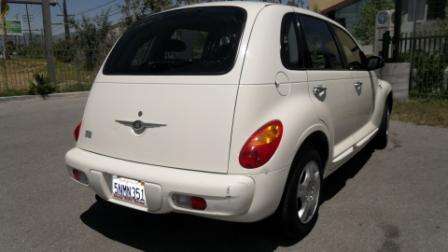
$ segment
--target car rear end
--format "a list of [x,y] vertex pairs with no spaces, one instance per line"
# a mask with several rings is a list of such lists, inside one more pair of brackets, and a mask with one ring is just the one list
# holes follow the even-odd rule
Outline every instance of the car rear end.
[[65,155],[69,173],[73,179],[92,188],[102,199],[136,209],[153,213],[184,212],[218,218],[239,220],[250,209],[255,188],[254,177],[228,173],[233,119],[241,71],[252,25],[264,4],[244,3],[234,6],[230,3],[221,3],[174,10],[153,15],[129,29],[117,43],[106,60],[96,79],[89,96],[82,121],[75,131],[76,146]]

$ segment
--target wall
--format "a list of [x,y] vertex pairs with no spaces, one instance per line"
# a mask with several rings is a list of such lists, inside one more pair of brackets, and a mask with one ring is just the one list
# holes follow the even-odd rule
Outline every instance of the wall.
[[410,63],[386,63],[384,67],[378,71],[378,76],[382,79],[389,82],[392,86],[393,90],[394,99],[399,100],[403,100],[408,99],[409,95],[409,85],[410,67]]
[[330,7],[346,2],[348,2],[348,0],[309,0],[309,6],[310,10],[314,10],[317,5],[318,7],[319,10],[324,10]]

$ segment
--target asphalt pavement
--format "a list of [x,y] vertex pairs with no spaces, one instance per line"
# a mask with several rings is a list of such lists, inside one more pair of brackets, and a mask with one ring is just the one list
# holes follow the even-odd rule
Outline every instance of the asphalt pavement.
[[386,150],[375,150],[369,146],[325,181],[324,198],[316,226],[309,235],[299,242],[286,241],[281,236],[275,225],[268,221],[249,224],[230,223],[177,214],[153,215],[113,205],[97,203],[91,190],[69,180],[64,163],[64,153],[74,145],[72,133],[74,127],[81,118],[86,99],[85,93],[46,99],[32,99],[0,102],[0,251],[131,251],[135,250],[158,251],[355,251],[448,251],[448,129],[420,126],[395,121],[391,123],[391,138]]

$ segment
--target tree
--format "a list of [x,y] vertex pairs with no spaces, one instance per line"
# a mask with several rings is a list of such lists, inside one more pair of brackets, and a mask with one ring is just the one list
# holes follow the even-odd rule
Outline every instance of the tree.
[[75,40],[76,44],[80,47],[84,62],[84,67],[88,70],[93,70],[98,63],[103,60],[104,55],[110,48],[115,41],[108,38],[112,27],[109,20],[109,16],[110,10],[106,10],[108,11],[103,11],[93,19],[82,15],[82,19],[78,22],[72,22],[72,26],[76,29],[76,35]]
[[364,44],[369,44],[373,43],[375,34],[375,21],[376,15],[378,11],[383,10],[393,9],[394,7],[392,0],[367,0],[364,4],[361,9],[360,16],[358,23],[354,27],[354,35]]
[[144,16],[162,11],[171,7],[171,0],[124,0],[124,4],[120,7],[124,17],[123,20],[123,24],[127,27],[136,22],[142,19]]
[[287,5],[294,6],[296,6],[304,8],[305,6],[304,0],[288,0],[287,3]]

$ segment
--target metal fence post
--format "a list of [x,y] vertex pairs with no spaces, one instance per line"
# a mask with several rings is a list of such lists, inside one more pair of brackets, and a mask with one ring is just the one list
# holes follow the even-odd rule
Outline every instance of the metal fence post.
[[42,15],[43,19],[44,35],[44,39],[45,49],[47,60],[48,75],[52,84],[56,86],[56,73],[55,62],[53,53],[52,42],[51,19],[49,4],[49,0],[42,0]]
[[[7,31],[6,26],[6,20],[5,16],[1,16],[3,28],[3,34],[2,44],[3,48],[2,50],[3,58],[2,63],[4,70],[4,76],[3,74],[4,82],[4,89],[8,89],[8,77],[6,61],[7,57],[6,52],[7,52],[6,47]],[[1,85],[0,87],[0,91],[2,89]]]
[[417,10],[416,6],[417,0],[413,0],[414,7],[414,11],[413,15],[414,19],[413,24],[413,29],[411,39],[411,58],[410,69],[409,84],[408,88],[409,92],[410,95],[413,90],[414,67],[415,54],[416,32],[416,20]]

